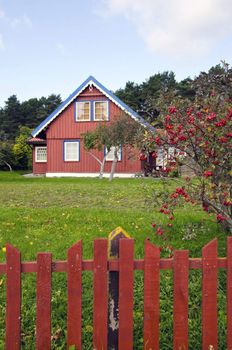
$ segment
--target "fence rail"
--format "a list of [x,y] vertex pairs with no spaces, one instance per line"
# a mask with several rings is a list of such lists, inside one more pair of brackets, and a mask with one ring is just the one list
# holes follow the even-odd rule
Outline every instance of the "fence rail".
[[[82,271],[93,271],[93,349],[100,350],[112,349],[127,350],[133,349],[133,292],[134,270],[144,270],[144,303],[143,330],[144,350],[159,350],[160,290],[160,269],[173,269],[173,350],[188,350],[188,282],[190,269],[202,269],[202,350],[218,349],[218,319],[217,300],[218,268],[227,269],[227,349],[232,349],[232,236],[227,239],[227,258],[217,258],[217,240],[210,241],[202,250],[202,258],[196,259],[189,258],[188,250],[176,250],[172,259],[160,259],[160,249],[146,240],[144,260],[134,260],[134,240],[129,238],[119,239],[124,236],[119,229],[113,239],[118,238],[119,250],[119,259],[113,259],[108,256],[108,239],[94,239],[94,255],[93,260],[82,260],[82,241],[78,242],[68,249],[66,261],[52,261],[52,253],[38,253],[36,262],[21,262],[20,252],[14,247],[7,243],[6,256],[6,263],[0,264],[0,274],[6,274],[6,329],[5,346],[7,350],[20,350],[21,316],[21,273],[36,273],[36,332],[35,349],[40,350],[51,350],[51,286],[52,272],[67,272],[67,347],[74,346],[78,350],[82,350]],[[112,320],[108,314],[110,307],[109,292],[109,279],[119,276],[115,287],[118,293],[118,300],[113,300],[118,308],[118,312],[114,324],[116,333],[109,340],[109,328],[112,328]],[[117,273],[112,275],[109,271]]]

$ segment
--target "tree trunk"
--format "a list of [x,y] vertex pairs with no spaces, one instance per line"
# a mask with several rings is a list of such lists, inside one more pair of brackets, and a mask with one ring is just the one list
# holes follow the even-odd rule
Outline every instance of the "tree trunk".
[[117,153],[117,149],[115,146],[114,158],[112,163],[111,172],[110,174],[109,181],[112,181],[114,176],[115,171],[118,158]]
[[10,172],[12,172],[12,167],[11,166],[8,162],[4,161],[4,162],[9,168]]
[[100,164],[100,168],[99,177],[101,180],[103,177],[104,169],[106,158],[106,157],[105,155],[102,162],[98,157],[97,157],[90,151],[87,152]]
[[104,168],[106,160],[106,155],[105,155],[102,162],[101,163],[100,171],[99,178],[102,179],[103,177],[104,172]]

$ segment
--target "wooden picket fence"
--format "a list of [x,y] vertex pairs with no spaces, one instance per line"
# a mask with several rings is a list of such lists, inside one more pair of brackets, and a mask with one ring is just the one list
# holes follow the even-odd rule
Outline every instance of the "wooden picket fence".
[[133,350],[133,278],[134,270],[144,270],[144,319],[143,326],[144,350],[159,350],[159,324],[160,308],[159,304],[160,292],[160,269],[173,269],[173,350],[188,350],[188,279],[189,269],[202,269],[202,350],[218,349],[217,293],[218,275],[218,269],[227,269],[227,349],[232,349],[232,236],[227,239],[227,258],[218,258],[217,253],[217,239],[213,240],[202,249],[202,258],[195,259],[190,258],[187,250],[174,251],[174,258],[160,259],[160,249],[146,240],[145,245],[145,254],[143,260],[134,260],[134,243],[133,239],[124,238],[119,240],[119,258],[113,259],[108,257],[108,239],[94,239],[94,255],[93,260],[82,260],[82,241],[77,242],[68,250],[67,261],[52,261],[51,253],[38,253],[36,262],[21,262],[20,253],[16,248],[8,244],[6,251],[6,263],[0,264],[0,274],[6,274],[6,329],[5,346],[7,350],[20,350],[21,290],[21,273],[37,273],[36,286],[36,331],[35,350],[51,350],[51,282],[52,272],[67,272],[67,347],[72,346],[78,350],[82,350],[82,271],[93,271],[93,350],[105,350],[109,348],[108,331],[109,327],[108,314],[108,281],[110,272],[117,272],[119,277],[119,283],[118,316],[119,322],[116,345],[110,348],[122,350]]

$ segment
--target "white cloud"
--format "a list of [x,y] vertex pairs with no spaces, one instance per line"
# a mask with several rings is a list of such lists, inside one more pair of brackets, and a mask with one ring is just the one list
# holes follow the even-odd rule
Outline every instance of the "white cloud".
[[57,50],[62,51],[64,51],[65,48],[63,44],[61,43],[57,43],[56,46]]
[[11,18],[13,19],[8,18],[8,20],[12,28],[15,28],[19,26],[23,26],[30,27],[32,26],[32,22],[28,16],[26,15],[21,16],[23,17],[17,18]]
[[5,48],[5,47],[2,35],[1,34],[0,32],[0,50],[4,50]]
[[30,18],[25,14],[19,17],[11,17],[6,14],[3,10],[3,9],[0,8],[0,19],[9,25],[13,28],[15,28],[19,26],[23,26],[30,27],[32,26],[32,22]]
[[118,15],[122,15],[134,25],[150,50],[165,55],[172,55],[177,57],[182,54],[189,56],[203,54],[209,52],[212,47],[222,39],[231,37],[232,31],[232,23],[230,15],[232,12],[232,0],[193,0],[195,1],[186,0],[101,0],[101,14],[105,16]]
[[[32,26],[32,22],[29,17],[25,14],[21,17],[17,18],[12,18],[7,15],[1,7],[0,10],[0,21],[1,23],[5,23],[7,26],[12,28],[13,29],[17,28],[19,26],[30,27]],[[3,37],[3,36],[0,32],[0,50],[4,50],[5,48]]]
[[5,17],[5,13],[1,8],[0,11],[0,19]]
[[66,50],[64,44],[61,43],[61,42],[57,42],[55,46],[57,51],[62,55],[66,55]]

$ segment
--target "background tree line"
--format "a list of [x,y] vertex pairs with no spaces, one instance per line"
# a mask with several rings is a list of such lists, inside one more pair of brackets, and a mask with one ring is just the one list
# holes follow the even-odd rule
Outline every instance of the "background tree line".
[[5,103],[4,107],[0,109],[0,169],[27,169],[31,167],[31,149],[29,145],[27,145],[26,141],[30,135],[32,130],[56,108],[62,101],[60,95],[51,94],[49,97],[41,97],[40,99],[32,98],[26,101],[20,102],[15,95],[10,96]]
[[[229,72],[232,77],[232,69],[224,62],[213,67],[207,72],[201,72],[195,79],[187,78],[179,82],[175,79],[175,73],[167,71],[155,74],[145,81],[140,84],[130,81],[126,83],[125,87],[116,91],[115,94],[130,107],[155,126],[160,124],[159,114],[175,99],[179,99],[188,103],[193,101],[202,94],[206,95],[211,93],[214,86],[223,94],[231,98],[232,94],[231,88],[227,83],[225,77]],[[26,101],[20,102],[15,95],[10,96],[0,110],[0,168],[5,169],[11,167],[15,169],[25,169],[30,168],[31,154],[30,146],[25,145],[26,141],[34,127],[35,127],[55,109],[59,106],[62,101],[60,95],[53,94],[47,97],[33,98]]]

